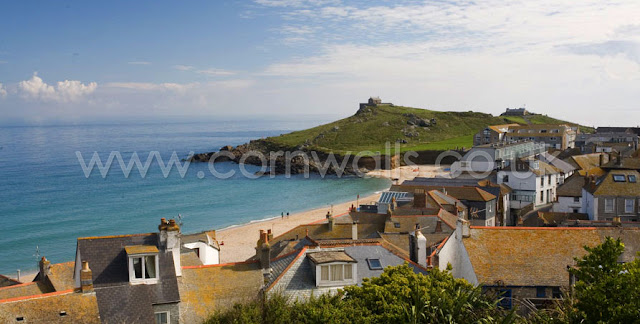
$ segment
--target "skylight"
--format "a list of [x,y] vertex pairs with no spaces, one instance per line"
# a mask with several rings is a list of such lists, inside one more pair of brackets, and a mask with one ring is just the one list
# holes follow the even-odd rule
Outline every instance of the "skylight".
[[382,270],[383,268],[381,264],[380,259],[367,259],[368,265],[371,271],[372,270]]
[[634,183],[638,182],[636,180],[636,176],[634,175],[628,175],[628,180],[630,183]]
[[618,174],[614,174],[613,176],[613,180],[616,182],[626,182],[626,180],[625,175]]

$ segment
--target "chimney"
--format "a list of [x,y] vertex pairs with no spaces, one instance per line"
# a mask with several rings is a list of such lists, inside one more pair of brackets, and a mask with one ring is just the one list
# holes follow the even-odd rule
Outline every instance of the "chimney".
[[51,273],[51,265],[49,260],[48,260],[43,256],[41,258],[39,262],[39,274],[38,278],[42,281],[46,281],[45,280]]
[[612,221],[612,225],[616,226],[620,226],[622,225],[621,221],[621,217],[619,216],[615,216]]
[[357,240],[358,238],[358,225],[357,221],[353,221],[352,226],[352,240]]
[[466,238],[470,237],[470,222],[461,218],[458,218],[456,225],[456,230],[455,234],[458,241],[462,241],[462,238]]
[[391,205],[391,209],[394,210],[397,208],[397,201],[395,197],[392,197]]
[[171,219],[167,222],[166,218],[161,218],[161,222],[159,226],[159,247],[162,252],[168,252],[172,253],[174,265],[176,276],[181,276],[182,272],[180,254],[181,244],[180,233],[180,229],[179,225],[175,221],[175,219]]
[[269,241],[273,239],[273,234],[271,229],[268,229],[267,232],[267,236]]
[[416,208],[425,208],[426,206],[426,194],[424,189],[415,189],[414,194],[413,203],[413,207]]
[[260,261],[261,267],[263,270],[263,274],[267,275],[271,271],[270,262],[270,247],[268,234],[263,231],[261,231],[261,237],[260,241],[262,241],[262,243],[260,247]]
[[411,248],[412,246],[411,260],[416,263],[424,267],[427,267],[427,240],[421,232],[419,228],[419,224],[416,224],[415,230],[410,236],[412,241]]
[[82,261],[82,268],[80,274],[81,285],[81,289],[82,293],[88,293],[93,292],[93,288],[92,271],[89,267],[88,261]]
[[437,220],[435,231],[435,233],[441,233],[442,231],[442,224],[441,220]]
[[329,231],[333,231],[334,219],[332,218],[328,218],[328,227]]
[[606,153],[601,153],[599,156],[599,165],[601,166],[605,164],[604,160],[605,154]]

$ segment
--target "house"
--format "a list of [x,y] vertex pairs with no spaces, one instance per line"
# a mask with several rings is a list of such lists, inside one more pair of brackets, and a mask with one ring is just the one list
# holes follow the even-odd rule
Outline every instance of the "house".
[[614,151],[628,155],[638,149],[638,135],[632,132],[614,132],[606,133],[601,132],[594,134],[577,134],[575,143],[576,147],[580,148],[582,153],[610,153]]
[[560,184],[564,183],[564,180],[572,175],[576,171],[576,167],[558,158],[553,154],[549,152],[542,152],[536,157],[540,160],[553,166],[559,170],[560,174],[558,177],[558,183]]
[[588,182],[582,190],[583,210],[589,215],[589,219],[598,221],[603,220],[610,221],[614,220],[629,221],[635,222],[640,221],[640,211],[637,206],[640,202],[640,184],[638,181],[640,174],[637,170],[615,169],[608,169],[605,174],[599,177],[591,176]]
[[474,135],[474,140],[473,145],[475,146],[487,144],[491,144],[501,142],[504,140],[504,136],[507,132],[510,127],[515,126],[519,126],[519,124],[504,124],[502,125],[494,125],[488,126]]
[[596,129],[596,134],[617,133],[623,133],[634,134],[638,136],[640,136],[640,127],[599,127],[597,128]]
[[463,278],[476,285],[481,285],[483,289],[503,298],[500,302],[501,307],[508,308],[518,305],[522,311],[553,306],[553,300],[561,297],[563,293],[569,289],[570,283],[567,268],[575,265],[575,257],[580,257],[586,254],[583,246],[594,246],[603,242],[606,237],[620,238],[626,246],[620,261],[631,262],[640,248],[640,231],[634,228],[554,227],[469,227],[461,221],[454,235],[444,245],[438,253],[439,267],[452,264],[452,274],[458,278]]
[[521,141],[519,142],[504,142],[475,146],[471,149],[458,161],[454,162],[451,166],[451,171],[452,177],[456,178],[461,174],[466,172],[485,173],[500,169],[507,166],[514,161],[520,158],[528,157],[545,152],[545,145],[531,141]]
[[[101,323],[101,318],[99,313],[96,295],[91,286],[91,282],[86,280],[81,287],[76,288],[72,277],[73,271],[73,262],[57,264],[52,264],[43,256],[39,262],[39,273],[32,282],[22,283],[13,282],[9,285],[0,287],[0,322],[7,323]],[[84,273],[91,271],[87,268]]]
[[215,238],[215,231],[205,231],[205,232],[183,235],[181,237],[182,246],[181,251],[181,258],[183,259],[192,253],[198,261],[190,262],[194,264],[211,265],[220,263],[220,247],[218,242]]
[[577,127],[568,125],[538,124],[533,124],[531,125],[522,125],[509,127],[507,134],[505,135],[506,141],[514,141],[529,140],[539,143],[543,143],[547,146],[553,148],[564,150],[575,146],[575,140],[577,132]]
[[[497,197],[498,197],[496,211],[496,226],[506,226],[506,221],[510,213],[510,200],[509,196],[512,190],[505,184],[496,184],[495,173],[493,173],[486,179],[479,179],[475,177],[469,178],[458,177],[456,178],[435,178],[417,177],[412,180],[403,181],[403,185],[412,186],[420,186],[436,188],[451,187],[477,187]],[[467,219],[467,217],[460,215],[461,218]],[[443,193],[440,191],[434,190],[438,193]]]
[[570,227],[569,223],[577,221],[580,222],[588,220],[588,215],[583,213],[561,212],[547,212],[539,211],[533,215],[533,216],[523,220],[523,227]]
[[547,163],[537,160],[518,160],[508,168],[498,171],[497,178],[498,184],[505,184],[512,189],[510,196],[510,207],[512,215],[509,224],[514,226],[517,214],[527,210],[535,210],[551,203],[555,200],[556,194],[556,189],[559,182],[558,179],[561,173],[559,169]]
[[451,186],[447,187],[439,186],[430,186],[414,182],[408,182],[392,186],[393,190],[404,190],[412,192],[420,189],[428,191],[436,190],[441,192],[458,200],[467,207],[468,218],[475,224],[482,226],[496,226],[496,217],[498,202],[498,196],[492,194],[484,190],[477,187],[457,187]]
[[605,153],[589,153],[591,154],[574,155],[562,160],[576,168],[576,172],[583,176],[596,175],[601,175],[605,172],[599,167],[609,162],[610,156]]
[[586,178],[578,174],[575,174],[570,177],[561,185],[557,188],[556,193],[557,201],[553,205],[553,212],[570,213],[584,213],[582,197],[582,191],[586,183]]

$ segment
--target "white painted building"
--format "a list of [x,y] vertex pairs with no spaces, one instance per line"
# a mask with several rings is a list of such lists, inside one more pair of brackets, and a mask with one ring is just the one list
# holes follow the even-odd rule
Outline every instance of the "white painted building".
[[509,168],[498,171],[497,178],[498,184],[505,184],[513,190],[510,195],[511,200],[510,205],[511,209],[516,210],[521,209],[528,205],[533,204],[534,209],[546,205],[555,201],[556,197],[556,193],[560,171],[556,168],[544,162],[536,160],[531,160],[525,161],[519,160]]

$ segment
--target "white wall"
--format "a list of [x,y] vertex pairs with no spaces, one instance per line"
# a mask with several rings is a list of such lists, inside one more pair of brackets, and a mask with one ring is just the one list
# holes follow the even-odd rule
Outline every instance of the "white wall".
[[574,197],[565,197],[559,196],[556,203],[553,204],[553,211],[555,212],[572,213],[574,209],[578,209],[578,213],[584,213],[582,198],[580,197],[578,202],[574,202]]
[[588,214],[589,218],[589,220],[597,220],[598,217],[597,212],[597,199],[594,199],[594,196],[583,188],[582,191],[583,211]]
[[219,264],[220,260],[219,255],[219,251],[209,245],[202,242],[197,242],[193,243],[190,243],[182,245],[187,248],[192,249],[199,248],[199,258],[204,265]]
[[[443,270],[447,268],[447,264],[451,264],[452,268],[452,275],[456,278],[464,278],[472,284],[477,285],[478,281],[474,271],[467,252],[462,241],[461,234],[457,228],[456,230],[449,238],[438,254],[439,269]],[[456,238],[458,234],[460,237]]]

